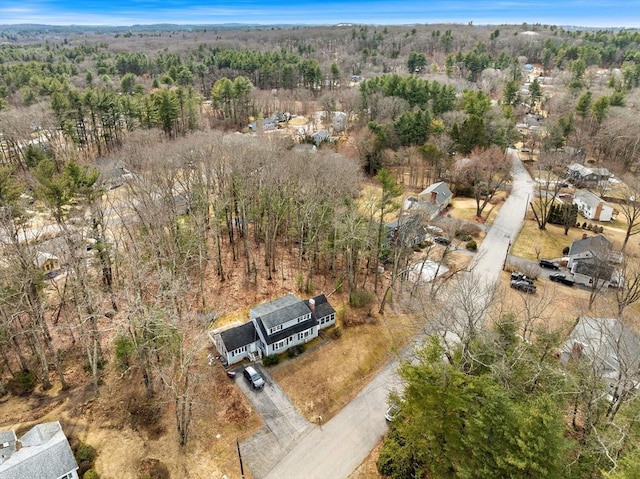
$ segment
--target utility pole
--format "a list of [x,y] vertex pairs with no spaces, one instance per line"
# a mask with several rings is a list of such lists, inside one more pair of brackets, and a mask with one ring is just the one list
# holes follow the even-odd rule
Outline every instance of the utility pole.
[[242,459],[240,447],[238,438],[236,439],[237,449],[239,459],[241,474],[242,479],[246,479],[245,478]]
[[502,266],[503,272],[506,268],[506,265],[509,253],[511,246],[512,245],[511,240],[509,240],[508,247],[506,252],[505,257],[503,264],[503,268]]

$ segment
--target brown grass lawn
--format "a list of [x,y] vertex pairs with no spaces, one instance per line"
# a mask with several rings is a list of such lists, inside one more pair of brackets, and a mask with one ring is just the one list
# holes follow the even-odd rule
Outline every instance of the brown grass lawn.
[[584,232],[593,235],[592,232],[574,228],[570,229],[567,236],[565,236],[563,226],[547,224],[546,229],[542,230],[539,229],[535,220],[527,218],[524,223],[523,227],[512,247],[511,251],[511,255],[535,261],[540,258],[560,258],[564,247],[570,246],[573,241],[581,239]]
[[367,458],[363,462],[349,477],[349,479],[381,479],[385,476],[380,475],[377,470],[376,462],[378,458],[382,443],[379,443],[371,452]]
[[[446,213],[453,218],[471,222],[476,222],[476,201],[472,198],[454,197],[452,201],[452,206]],[[485,208],[483,212],[484,222],[487,225],[491,225],[498,213],[504,201],[504,195],[497,195]]]
[[[566,237],[564,233],[564,227],[547,223],[545,230],[540,230],[529,212],[520,233],[511,250],[512,255],[535,261],[539,258],[560,258],[564,247],[570,246],[572,242],[582,238],[584,234],[591,236],[596,235],[592,231],[575,228],[570,228]],[[593,223],[604,227],[604,236],[613,243],[614,250],[620,248],[623,242],[625,225],[623,221],[618,220],[614,222],[600,223]],[[627,247],[626,252],[636,256],[640,252],[640,243],[633,236]],[[578,219],[581,224],[586,220],[579,215]]]
[[[344,308],[338,307],[339,316],[338,320],[341,336],[336,339],[332,338],[332,330],[326,331],[326,341],[294,360],[288,360],[272,369],[272,376],[295,403],[306,418],[312,422],[320,414],[326,421],[331,418],[358,393],[361,388],[391,359],[394,352],[403,347],[417,331],[417,326],[409,316],[395,313],[389,308],[383,317],[375,313],[369,318],[364,311],[346,312]],[[343,326],[346,313],[365,317],[368,323],[349,327]],[[373,308],[376,312],[378,308],[377,302]]]

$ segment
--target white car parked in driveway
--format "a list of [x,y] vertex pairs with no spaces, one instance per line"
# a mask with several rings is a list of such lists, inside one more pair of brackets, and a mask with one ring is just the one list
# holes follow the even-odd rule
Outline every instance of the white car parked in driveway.
[[251,366],[248,366],[244,369],[243,374],[244,376],[254,389],[259,389],[264,388],[265,382],[262,376]]

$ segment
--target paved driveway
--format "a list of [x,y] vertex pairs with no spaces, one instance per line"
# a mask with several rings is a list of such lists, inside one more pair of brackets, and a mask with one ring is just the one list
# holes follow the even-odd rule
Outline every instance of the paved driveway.
[[265,386],[259,390],[253,390],[242,374],[242,369],[237,369],[236,384],[244,392],[254,408],[263,418],[265,425],[255,434],[241,443],[242,458],[255,478],[264,477],[277,461],[285,455],[295,444],[297,439],[309,429],[313,427],[300,413],[284,392],[259,364],[254,366],[265,380]]

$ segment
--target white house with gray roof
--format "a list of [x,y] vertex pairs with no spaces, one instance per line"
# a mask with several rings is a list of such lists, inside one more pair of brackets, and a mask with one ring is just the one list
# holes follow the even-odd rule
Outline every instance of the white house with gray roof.
[[59,422],[56,421],[37,425],[25,433],[21,438],[17,439],[14,431],[0,432],[0,475],[0,479],[78,479],[78,467],[71,448]]
[[257,306],[250,310],[249,322],[224,330],[212,330],[209,335],[220,354],[228,365],[236,363],[246,358],[253,360],[266,355],[280,354],[290,348],[307,342],[317,337],[320,330],[335,324],[335,311],[323,294],[303,301],[291,293],[285,296]]
[[577,206],[580,213],[587,219],[598,221],[613,221],[614,207],[593,193],[585,189],[582,189],[575,192],[573,200],[573,204]]
[[594,372],[607,381],[611,392],[612,399],[617,399],[621,394],[637,389],[640,385],[640,337],[634,332],[617,319],[606,318],[580,317],[569,337],[560,350],[560,360],[565,366],[572,360],[586,359],[592,365]]

